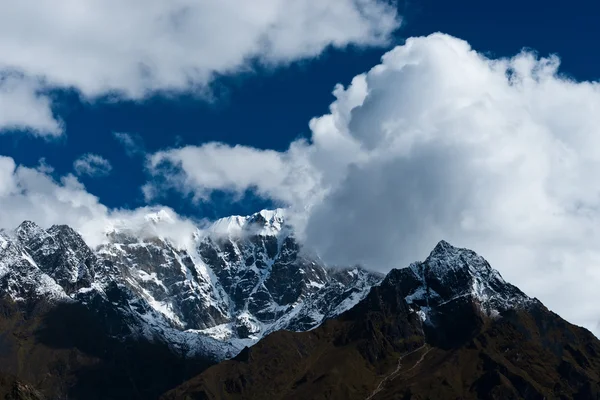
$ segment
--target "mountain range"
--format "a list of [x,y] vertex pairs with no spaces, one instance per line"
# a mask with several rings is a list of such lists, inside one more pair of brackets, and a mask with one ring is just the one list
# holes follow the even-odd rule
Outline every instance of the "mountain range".
[[[54,319],[83,314],[78,318],[91,319],[89,326],[97,325],[96,332],[105,331],[106,338],[117,344],[142,343],[156,347],[187,364],[191,360],[201,360],[200,365],[217,362],[235,355],[246,346],[251,346],[267,333],[280,329],[308,330],[352,307],[365,296],[373,285],[381,282],[382,276],[359,268],[329,269],[318,258],[303,251],[285,221],[283,210],[264,211],[246,217],[234,216],[220,220],[202,230],[198,229],[184,245],[154,235],[140,234],[140,229],[107,229],[105,243],[92,250],[77,232],[68,226],[54,226],[44,230],[33,222],[25,221],[12,232],[0,232],[0,299],[10,310],[26,321],[42,320],[42,328],[52,325],[55,329],[64,329]],[[145,216],[147,228],[159,223],[168,223],[169,215],[163,211]],[[15,348],[22,346],[4,335],[0,345],[12,359]],[[27,360],[17,363],[6,360],[7,372],[19,375]],[[79,333],[73,340],[80,342],[89,333]],[[37,329],[32,336],[39,338],[43,329]],[[52,378],[44,377],[44,382],[53,382]],[[74,325],[73,331],[86,328]],[[33,381],[43,379],[34,374]],[[46,332],[44,336],[57,336]],[[70,324],[79,325],[74,319]]]
[[40,227],[27,220],[13,231],[0,233],[0,395],[13,399],[152,399],[162,396],[166,399],[411,398],[532,398],[600,398],[600,342],[589,331],[569,324],[504,280],[484,259],[471,251],[440,242],[425,261],[390,271],[385,277],[357,266],[331,268],[298,241],[282,210],[265,210],[252,215],[227,217],[194,232],[184,243],[176,243],[151,229],[156,224],[169,223],[169,213],[157,212],[145,216],[146,229],[108,228],[102,245],[92,248],[69,226]]

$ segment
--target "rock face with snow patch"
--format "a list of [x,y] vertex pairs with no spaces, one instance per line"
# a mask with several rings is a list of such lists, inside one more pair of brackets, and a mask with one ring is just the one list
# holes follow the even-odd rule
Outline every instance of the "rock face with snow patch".
[[[208,355],[216,359],[231,357],[244,347],[251,345],[268,333],[278,329],[307,330],[353,306],[367,294],[370,288],[382,279],[379,275],[357,268],[342,270],[328,270],[319,259],[304,252],[287,224],[282,210],[265,211],[246,217],[236,216],[219,220],[203,232],[199,230],[182,246],[157,235],[137,235],[125,227],[107,231],[107,242],[96,249],[90,249],[77,232],[67,226],[53,226],[46,230],[29,221],[22,223],[11,236],[5,233],[0,238],[0,296],[30,302],[38,298],[81,303],[102,317],[116,337],[141,337],[166,343],[180,353]],[[160,220],[169,217],[159,213],[147,216],[148,231]]]
[[55,225],[46,231],[30,221],[24,221],[16,230],[16,236],[18,240],[42,271],[52,278],[69,294],[74,292],[81,288],[90,286],[94,279],[94,265],[97,260],[91,249],[87,246],[79,234],[69,227],[64,225]]
[[23,245],[18,241],[13,240],[4,233],[0,231],[0,297],[8,297],[15,300],[20,301],[26,300],[32,298],[43,297],[53,299],[68,299],[64,289],[45,273],[42,270],[36,263]]
[[462,334],[470,329],[477,330],[481,319],[471,309],[475,306],[480,313],[492,318],[508,310],[529,305],[535,302],[516,287],[504,281],[498,272],[492,268],[486,260],[471,250],[454,247],[442,240],[434,249],[425,261],[412,264],[407,268],[390,271],[385,282],[396,285],[403,294],[410,307],[417,312],[423,321],[425,329],[435,336],[444,331],[444,337],[437,338],[449,345],[462,338]]
[[205,264],[211,266],[229,302],[229,310],[233,323],[232,327],[224,327],[232,335],[241,338],[257,338],[276,329],[307,330],[318,326],[324,318],[336,315],[355,304],[366,295],[371,286],[379,282],[380,276],[358,268],[342,270],[327,270],[321,261],[304,253],[284,220],[282,210],[262,212],[246,218],[234,217],[217,222],[212,230],[213,234],[199,243],[199,254]]

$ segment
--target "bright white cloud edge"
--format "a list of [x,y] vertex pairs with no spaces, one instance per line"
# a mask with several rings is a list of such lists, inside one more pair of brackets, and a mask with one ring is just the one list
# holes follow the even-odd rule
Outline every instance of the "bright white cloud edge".
[[154,93],[189,91],[200,94],[207,91],[207,86],[216,75],[229,74],[249,69],[253,61],[270,67],[317,56],[329,47],[342,48],[350,45],[373,46],[385,44],[400,22],[395,6],[384,0],[304,0],[291,2],[284,0],[257,0],[250,2],[235,0],[203,1],[193,0],[121,0],[117,1],[95,0],[40,2],[36,0],[22,0],[17,2],[0,2],[0,133],[12,129],[24,129],[41,136],[57,136],[63,134],[64,126],[52,112],[52,98],[46,93],[53,88],[76,89],[87,99],[116,95],[122,99],[142,99]]

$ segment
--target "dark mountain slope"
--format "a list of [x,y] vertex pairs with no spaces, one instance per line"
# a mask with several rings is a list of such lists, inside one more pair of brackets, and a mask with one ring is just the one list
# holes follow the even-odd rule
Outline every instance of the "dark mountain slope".
[[[117,340],[108,334],[106,321],[82,305],[75,303],[50,304],[44,301],[17,304],[9,299],[2,299],[0,303],[0,362],[2,373],[18,376],[20,381],[27,383],[26,387],[34,387],[48,399],[153,399],[180,382],[184,376],[190,377],[203,370],[213,362],[200,358],[188,358],[173,353],[166,344],[141,340]],[[15,384],[8,381],[7,386]]]
[[424,262],[390,272],[379,287],[374,287],[366,298],[352,309],[312,331],[303,333],[275,332],[232,360],[220,363],[165,395],[166,399],[600,399],[600,341],[588,331],[570,324],[502,279],[483,258],[468,250],[455,248],[442,241]]
[[2,374],[0,374],[0,399],[9,400],[44,400],[44,398],[38,390],[22,382],[13,376]]

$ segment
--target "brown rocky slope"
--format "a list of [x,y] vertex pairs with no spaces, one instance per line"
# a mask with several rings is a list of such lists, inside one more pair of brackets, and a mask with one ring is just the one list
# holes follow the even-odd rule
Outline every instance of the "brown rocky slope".
[[50,303],[43,300],[16,303],[8,298],[0,299],[0,399],[22,400],[31,399],[138,399],[143,400],[156,398],[165,391],[181,382],[185,376],[190,377],[206,368],[212,362],[202,359],[191,359],[176,355],[165,344],[140,340],[119,340],[112,338],[105,318],[76,303]]
[[502,279],[483,259],[471,251],[453,247],[441,241],[424,263],[415,263],[408,268],[391,271],[381,285],[373,288],[367,298],[352,309],[312,331],[299,333],[281,331],[273,333],[232,360],[220,363],[164,395],[164,399],[479,399],[600,399],[600,341],[588,331],[567,322]]

